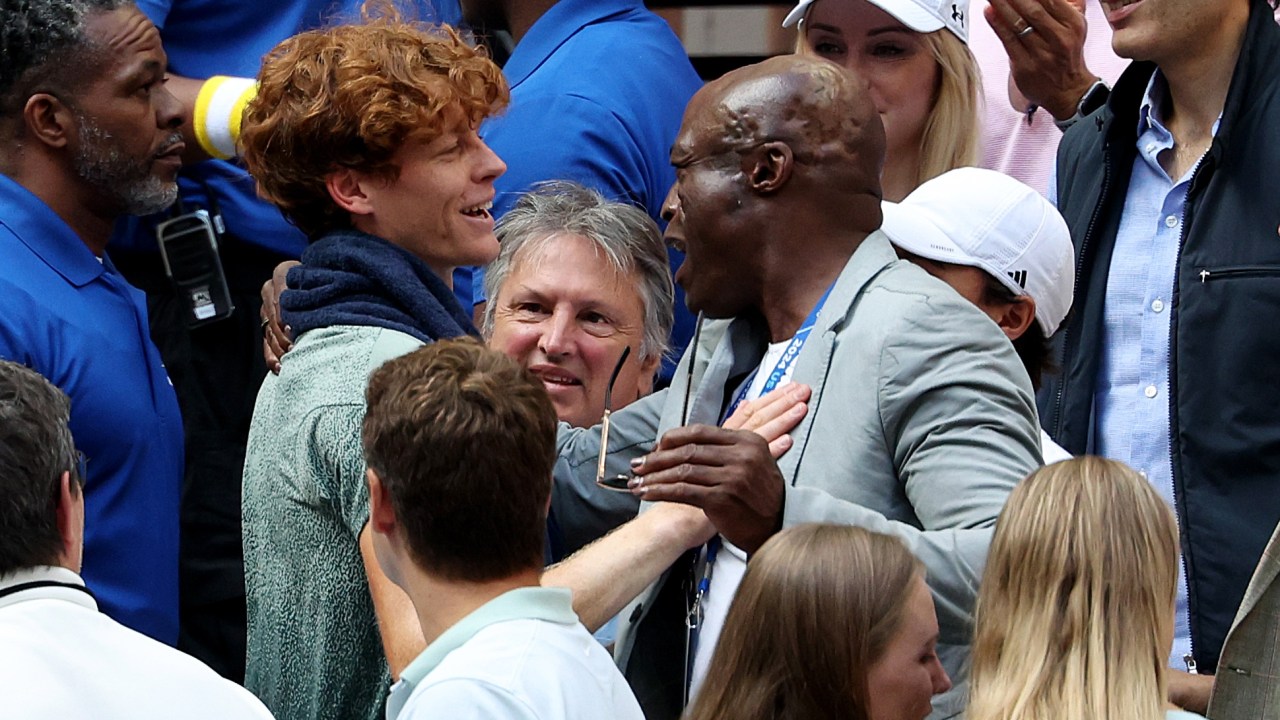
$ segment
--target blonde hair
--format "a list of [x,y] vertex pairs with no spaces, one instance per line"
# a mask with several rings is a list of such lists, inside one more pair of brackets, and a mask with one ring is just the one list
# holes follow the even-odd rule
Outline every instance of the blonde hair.
[[997,523],[977,603],[971,666],[971,696],[966,715],[969,720],[1094,720],[1104,718],[1160,720],[1165,717],[1166,680],[1164,668],[1171,640],[1178,565],[1178,531],[1172,512],[1147,481],[1124,464],[1096,457],[1083,457],[1043,467],[1014,489]]
[[933,104],[922,133],[920,158],[916,186],[953,169],[976,165],[979,159],[980,133],[979,105],[981,90],[981,82],[976,60],[964,42],[948,30],[941,30],[923,35],[926,44],[939,66],[940,76]]
[[867,674],[902,622],[903,610],[915,579],[923,575],[923,567],[898,538],[850,526],[809,524],[793,527],[776,534],[753,556],[729,611],[698,698],[685,717],[689,720],[866,720],[868,699]]

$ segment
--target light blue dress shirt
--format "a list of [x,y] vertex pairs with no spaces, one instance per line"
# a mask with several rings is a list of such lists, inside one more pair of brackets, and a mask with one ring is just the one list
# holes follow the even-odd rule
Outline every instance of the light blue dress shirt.
[[[1149,84],[1139,112],[1137,153],[1109,268],[1104,309],[1104,341],[1094,399],[1096,420],[1093,453],[1125,462],[1143,474],[1172,507],[1174,502],[1170,416],[1170,311],[1182,238],[1185,203],[1194,168],[1181,178],[1171,179],[1157,160],[1163,151],[1173,151],[1175,139],[1162,122],[1168,86],[1158,70]],[[1183,564],[1179,574],[1174,642],[1169,662],[1172,667],[1185,668],[1184,656],[1191,652],[1186,572]]]

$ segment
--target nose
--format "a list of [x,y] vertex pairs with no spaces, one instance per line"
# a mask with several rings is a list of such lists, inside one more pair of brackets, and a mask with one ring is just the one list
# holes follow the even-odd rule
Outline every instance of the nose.
[[507,165],[487,144],[480,140],[481,153],[477,163],[477,174],[481,182],[492,181],[506,172]]
[[664,222],[671,223],[679,213],[680,209],[680,205],[676,189],[677,187],[674,183],[669,190],[661,206],[660,217]]
[[539,340],[539,348],[548,358],[569,356],[574,348],[573,340],[575,325],[574,320],[570,312],[557,310],[543,323],[542,334]]
[[152,95],[155,103],[157,118],[157,127],[176,130],[184,124],[181,103],[168,88],[167,83],[159,83]]
[[933,694],[935,695],[943,693],[952,688],[952,683],[947,673],[937,658],[935,657],[932,661],[930,673],[933,685]]

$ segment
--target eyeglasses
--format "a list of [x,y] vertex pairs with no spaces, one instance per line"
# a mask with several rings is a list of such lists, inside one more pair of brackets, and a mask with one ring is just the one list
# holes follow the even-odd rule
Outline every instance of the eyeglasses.
[[621,474],[606,478],[605,471],[609,435],[610,431],[611,397],[615,384],[626,361],[632,351],[628,344],[623,350],[611,375],[605,394],[603,415],[601,421],[601,431],[600,448],[597,467],[596,484],[601,487],[610,490],[620,492],[629,492],[630,475]]
[[[629,474],[620,474],[605,478],[605,467],[608,450],[608,441],[610,429],[611,397],[614,386],[623,366],[631,351],[630,346],[626,346],[623,351],[613,371],[605,393],[605,406],[601,422],[601,436],[596,479],[597,486],[613,491],[622,492],[630,492],[630,483],[634,476]],[[700,338],[703,316],[699,313],[690,345],[684,398],[680,426],[688,425],[691,393],[693,381],[693,374],[697,358],[697,348]]]

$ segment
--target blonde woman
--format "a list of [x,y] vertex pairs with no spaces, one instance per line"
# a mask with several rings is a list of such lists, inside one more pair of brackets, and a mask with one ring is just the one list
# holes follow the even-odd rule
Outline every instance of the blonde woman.
[[1173,638],[1175,588],[1178,574],[1178,532],[1173,514],[1148,481],[1124,464],[1096,457],[1082,457],[1041,468],[1015,489],[997,523],[978,600],[971,670],[971,696],[966,716],[970,720],[1184,720],[1201,716],[1166,708],[1166,661]]
[[882,179],[884,199],[897,203],[923,182],[954,168],[975,165],[979,158],[979,102],[981,87],[976,61],[967,46],[968,13],[951,0],[800,0],[784,21],[784,27],[796,26],[799,34],[797,52],[815,54],[854,71],[867,80],[886,132],[886,159]]
[[775,535],[752,557],[729,612],[706,678],[685,720],[923,720],[931,711],[931,697],[952,687],[934,651],[938,629],[932,598],[925,581],[923,567],[897,538],[850,526],[809,524],[792,527]]

